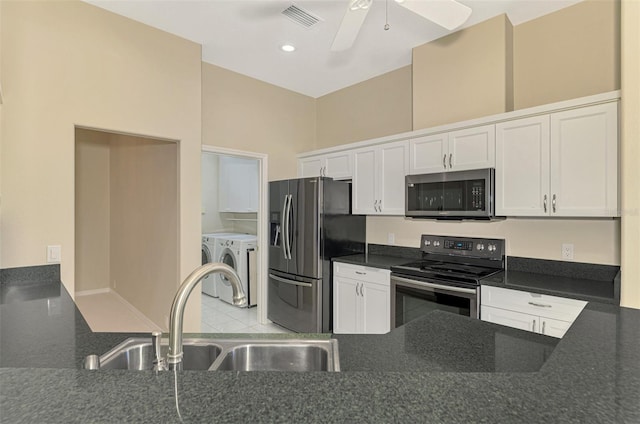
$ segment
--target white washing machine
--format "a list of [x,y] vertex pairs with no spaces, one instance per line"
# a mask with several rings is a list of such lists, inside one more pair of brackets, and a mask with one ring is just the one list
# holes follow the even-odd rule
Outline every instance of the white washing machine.
[[[238,234],[236,235],[228,235],[216,238],[216,247],[214,255],[218,262],[224,263],[235,269],[239,276],[248,301],[245,307],[256,305],[256,300],[257,294],[251,292],[249,258],[249,251],[256,249],[257,236],[252,235]],[[220,299],[228,303],[232,304],[233,298],[233,293],[230,282],[221,274],[214,274],[217,293]]]
[[[207,263],[216,262],[218,258],[215,254],[216,244],[217,238],[226,236],[237,235],[236,233],[210,233],[202,235],[202,265]],[[217,291],[217,286],[215,283],[215,279],[213,275],[209,275],[204,278],[201,284],[203,293],[213,297],[219,297]]]

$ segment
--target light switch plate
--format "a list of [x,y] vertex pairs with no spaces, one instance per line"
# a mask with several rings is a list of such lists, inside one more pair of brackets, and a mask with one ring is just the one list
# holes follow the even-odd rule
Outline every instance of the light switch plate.
[[395,243],[395,234],[393,233],[388,233],[388,244],[390,245],[394,245]]
[[61,261],[61,246],[59,245],[54,245],[50,246],[47,246],[47,262],[50,263],[60,263]]

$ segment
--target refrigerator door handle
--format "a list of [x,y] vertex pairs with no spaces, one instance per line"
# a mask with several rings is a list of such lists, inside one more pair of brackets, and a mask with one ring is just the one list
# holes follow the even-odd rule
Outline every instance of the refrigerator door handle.
[[310,283],[301,282],[293,280],[282,278],[270,273],[268,278],[284,283],[292,285],[307,287],[312,287],[314,286]]
[[288,254],[290,261],[292,258],[292,246],[293,230],[293,226],[292,205],[293,195],[289,194],[288,213],[289,217],[288,222],[288,238],[289,236],[288,245]]
[[288,194],[284,196],[284,204],[282,207],[282,215],[284,219],[284,227],[282,230],[282,245],[285,259],[290,259],[289,254],[289,196]]

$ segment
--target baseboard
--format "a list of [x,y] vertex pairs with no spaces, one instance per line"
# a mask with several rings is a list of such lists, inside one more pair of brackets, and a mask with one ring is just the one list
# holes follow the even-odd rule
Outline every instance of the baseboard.
[[86,290],[80,291],[76,291],[75,293],[75,297],[87,296],[91,295],[104,294],[108,293],[112,291],[110,288],[102,288],[98,289]]
[[109,292],[115,296],[135,315],[141,320],[148,324],[152,328],[158,331],[167,331],[160,327],[154,322],[151,320],[134,306],[125,299],[115,291],[109,288]]

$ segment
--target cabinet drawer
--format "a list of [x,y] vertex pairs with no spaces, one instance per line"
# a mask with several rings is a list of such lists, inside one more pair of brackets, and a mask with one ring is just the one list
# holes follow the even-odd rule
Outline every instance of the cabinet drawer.
[[564,321],[573,322],[581,312],[587,302],[578,300],[548,295],[544,295],[515,290],[489,286],[481,286],[481,305],[490,306],[513,311]]
[[390,285],[390,271],[385,269],[381,269],[342,263],[340,262],[334,262],[334,270],[335,276],[359,280],[377,284]]

